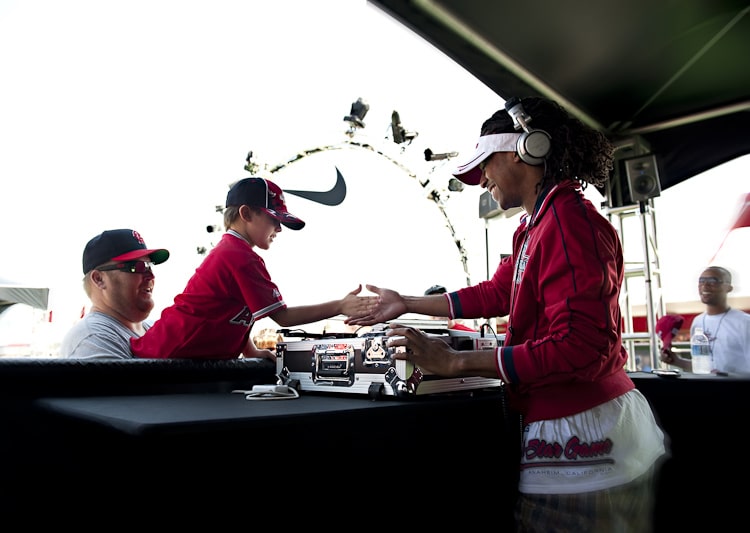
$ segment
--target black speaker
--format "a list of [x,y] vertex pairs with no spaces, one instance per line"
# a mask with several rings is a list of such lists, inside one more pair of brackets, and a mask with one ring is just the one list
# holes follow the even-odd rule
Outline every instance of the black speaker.
[[513,120],[515,129],[524,131],[517,142],[517,152],[522,161],[530,165],[537,166],[543,164],[551,149],[551,136],[544,130],[530,128],[528,124],[532,119],[524,110],[519,98],[515,97],[506,101],[505,106],[506,110]]
[[626,174],[630,196],[633,202],[637,202],[660,196],[661,188],[656,156],[652,154],[642,156],[624,160]]
[[501,215],[507,218],[510,218],[523,211],[523,208],[519,207],[511,208],[507,210],[503,210],[491,195],[489,191],[485,191],[480,195],[479,202],[479,218],[488,219]]
[[501,213],[502,211],[498,204],[492,197],[489,191],[485,191],[480,195],[479,202],[479,217],[485,219],[493,218]]

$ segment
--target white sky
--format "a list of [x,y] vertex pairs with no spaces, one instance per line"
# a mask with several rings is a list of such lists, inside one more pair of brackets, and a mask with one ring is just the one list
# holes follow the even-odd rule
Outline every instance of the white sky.
[[[222,223],[213,206],[223,205],[228,184],[249,174],[242,169],[249,149],[258,162],[272,166],[293,158],[298,151],[344,141],[350,103],[362,96],[371,107],[356,141],[367,142],[408,166],[416,178],[368,150],[345,148],[311,156],[271,176],[282,188],[321,190],[331,186],[338,166],[350,186],[346,203],[333,210],[287,194],[289,209],[309,223],[300,233],[285,229],[264,257],[288,304],[295,305],[337,298],[360,283],[382,284],[413,295],[438,282],[453,291],[467,281],[459,253],[437,207],[425,197],[432,187],[444,191],[451,165],[425,163],[422,151],[465,153],[473,148],[481,123],[503,104],[497,96],[439,52],[363,0],[192,1],[160,0],[117,2],[106,0],[0,0],[0,237],[3,277],[51,287],[50,306],[62,332],[88,302],[81,288],[81,253],[88,239],[105,229],[128,227],[139,230],[149,246],[169,248],[172,258],[157,268],[155,317],[183,287],[202,258],[195,249],[212,243],[206,225]],[[716,253],[747,191],[747,157],[665,191],[655,200],[663,285],[667,301],[694,300],[697,275]],[[494,219],[487,225],[478,216],[479,189],[469,188],[442,198],[467,253],[472,283],[486,275],[485,236],[490,242],[490,257],[507,250],[515,220]],[[747,244],[747,230],[733,231],[716,260],[736,271],[735,295],[750,294],[750,280],[739,251]],[[402,155],[390,140],[390,114],[397,109],[406,128],[420,134]],[[625,252],[639,254],[642,247],[636,231]]]

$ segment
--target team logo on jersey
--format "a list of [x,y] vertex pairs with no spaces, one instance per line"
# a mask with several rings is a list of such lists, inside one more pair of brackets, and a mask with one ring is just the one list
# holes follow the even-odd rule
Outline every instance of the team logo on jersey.
[[230,324],[243,325],[241,326],[251,327],[254,322],[253,314],[246,305],[241,311],[230,320]]
[[529,259],[529,255],[526,253],[528,244],[528,239],[526,239],[523,244],[520,250],[518,259],[516,264],[515,277],[514,283],[518,285],[521,281]]

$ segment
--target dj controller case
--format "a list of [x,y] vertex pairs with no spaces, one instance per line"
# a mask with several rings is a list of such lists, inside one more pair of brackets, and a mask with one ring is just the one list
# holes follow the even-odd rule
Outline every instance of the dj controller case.
[[[373,399],[390,396],[401,398],[440,393],[475,390],[501,386],[501,380],[481,377],[448,378],[426,373],[408,361],[391,359],[395,349],[387,347],[386,328],[371,331],[360,336],[340,334],[333,338],[326,337],[278,342],[276,346],[277,360],[277,372],[283,383],[294,386],[301,391],[314,391],[334,393],[366,395]],[[419,327],[429,335],[441,338],[457,350],[493,349],[502,343],[505,335],[446,329],[432,323],[417,322],[408,325]]]

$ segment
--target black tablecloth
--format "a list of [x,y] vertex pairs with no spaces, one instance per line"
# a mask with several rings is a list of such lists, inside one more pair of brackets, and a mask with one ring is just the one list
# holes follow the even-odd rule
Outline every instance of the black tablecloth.
[[[262,428],[272,424],[294,424],[304,420],[328,417],[342,418],[382,415],[398,417],[425,411],[428,404],[436,408],[462,405],[471,406],[466,402],[479,401],[471,397],[443,398],[439,400],[422,401],[422,399],[406,400],[383,400],[373,401],[361,396],[326,396],[302,393],[299,398],[293,399],[246,400],[244,394],[234,393],[206,394],[179,394],[136,396],[115,396],[72,398],[43,398],[36,401],[36,406],[51,413],[93,423],[135,436],[148,434],[199,433],[206,431],[246,430],[254,427]],[[497,396],[490,396],[490,401],[497,402]]]

